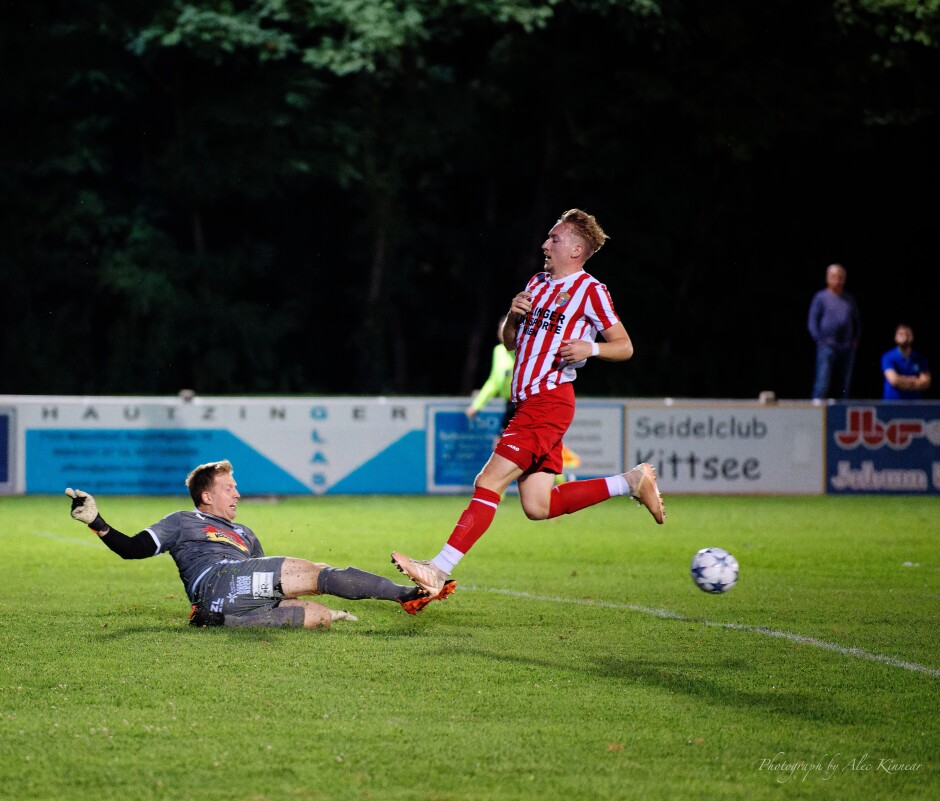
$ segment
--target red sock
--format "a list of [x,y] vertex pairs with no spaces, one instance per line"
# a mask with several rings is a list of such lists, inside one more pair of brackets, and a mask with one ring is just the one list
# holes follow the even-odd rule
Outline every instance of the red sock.
[[611,497],[605,477],[597,479],[570,481],[553,487],[550,499],[549,519],[565,514],[570,514],[603,501]]
[[464,555],[485,532],[493,521],[501,496],[497,493],[484,488],[476,488],[470,503],[463,513],[446,543]]

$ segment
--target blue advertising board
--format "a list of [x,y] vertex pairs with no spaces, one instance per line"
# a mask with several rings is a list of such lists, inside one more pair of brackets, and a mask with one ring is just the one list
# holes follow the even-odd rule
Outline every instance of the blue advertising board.
[[912,402],[838,403],[828,408],[826,461],[827,469],[827,492],[833,494],[940,494],[940,404]]
[[474,479],[491,454],[495,440],[499,436],[502,411],[481,411],[472,420],[464,414],[465,405],[441,404],[427,407],[427,424],[430,435],[428,439],[428,492],[465,492],[472,491]]

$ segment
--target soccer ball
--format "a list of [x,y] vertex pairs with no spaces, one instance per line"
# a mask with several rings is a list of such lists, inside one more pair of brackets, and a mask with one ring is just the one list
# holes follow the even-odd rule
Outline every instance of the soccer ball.
[[722,548],[710,547],[699,550],[692,559],[690,572],[693,580],[700,589],[709,593],[725,593],[736,585],[739,573],[739,566],[736,558]]

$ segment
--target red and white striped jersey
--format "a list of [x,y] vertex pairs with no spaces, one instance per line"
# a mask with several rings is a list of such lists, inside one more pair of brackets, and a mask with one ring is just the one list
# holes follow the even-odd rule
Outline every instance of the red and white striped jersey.
[[512,401],[518,403],[535,394],[575,380],[577,369],[584,365],[585,361],[564,365],[557,354],[563,340],[578,339],[593,343],[599,331],[605,330],[620,321],[606,286],[583,270],[553,282],[545,271],[534,275],[529,281],[525,289],[532,297],[532,309],[519,325],[516,336],[516,354],[512,382]]

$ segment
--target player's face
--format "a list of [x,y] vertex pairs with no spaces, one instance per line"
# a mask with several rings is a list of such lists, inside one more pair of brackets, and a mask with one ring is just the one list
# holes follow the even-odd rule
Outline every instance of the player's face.
[[566,269],[571,267],[573,259],[577,254],[577,248],[580,243],[567,223],[558,223],[549,231],[547,239],[543,243],[541,248],[545,257],[544,268],[551,276],[566,274]]
[[237,506],[240,495],[237,490],[237,486],[232,474],[223,473],[217,475],[211,488],[203,494],[204,510],[210,514],[229,520],[234,520],[237,513]]

